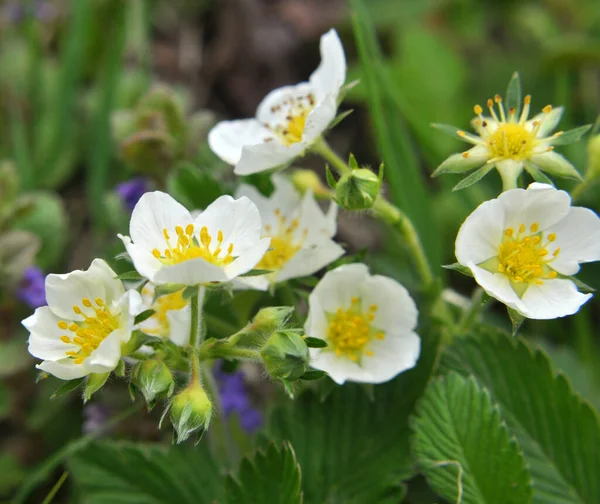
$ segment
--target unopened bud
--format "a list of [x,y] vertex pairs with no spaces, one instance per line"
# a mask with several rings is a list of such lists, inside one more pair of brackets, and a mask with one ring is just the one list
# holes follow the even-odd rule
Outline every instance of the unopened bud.
[[287,306],[276,306],[274,307],[267,307],[260,310],[256,315],[252,321],[251,326],[253,330],[269,334],[283,326],[289,318],[294,308]]
[[329,193],[328,189],[321,181],[318,175],[314,171],[306,169],[300,169],[294,171],[292,175],[291,180],[295,188],[303,194],[310,189],[316,198],[323,197],[328,197]]
[[271,377],[277,379],[294,380],[300,378],[306,371],[308,367],[309,357],[309,352],[308,347],[301,335],[293,331],[279,331],[270,336],[264,345],[261,351],[261,356],[267,371]]
[[589,139],[587,147],[588,155],[588,178],[594,179],[600,177],[600,134],[594,136]]
[[342,176],[338,182],[336,188],[336,200],[340,206],[349,210],[361,210],[368,209],[372,207],[379,193],[381,185],[381,179],[369,169],[359,168],[348,173]]
[[164,362],[152,359],[140,362],[134,368],[132,374],[132,382],[135,386],[143,395],[147,403],[151,406],[156,400],[170,397],[173,393],[174,385],[173,375]]
[[184,441],[194,432],[207,429],[211,419],[212,413],[212,404],[208,396],[202,386],[198,382],[194,382],[175,396],[172,401],[170,407],[170,420],[177,433],[177,443]]

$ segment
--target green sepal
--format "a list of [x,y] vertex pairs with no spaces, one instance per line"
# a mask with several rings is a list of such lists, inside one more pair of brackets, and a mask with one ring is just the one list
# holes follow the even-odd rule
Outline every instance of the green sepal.
[[107,380],[111,372],[106,373],[94,373],[90,374],[87,378],[83,396],[84,403],[86,403],[92,396],[96,392],[103,387]]
[[578,142],[584,134],[588,132],[592,127],[591,123],[588,125],[580,126],[564,132],[557,136],[552,140],[552,145],[566,145]]
[[183,300],[188,300],[192,298],[197,295],[198,295],[199,290],[198,286],[188,286],[183,289],[182,296]]
[[354,109],[350,109],[348,110],[343,112],[337,115],[330,124],[329,123],[328,129],[332,129],[340,123],[354,111]]
[[337,182],[328,164],[325,166],[326,172],[326,180],[330,188],[335,189],[337,185]]
[[341,87],[340,91],[339,91],[337,99],[337,103],[338,107],[343,101],[348,92],[360,83],[360,79],[356,79]]
[[493,164],[486,164],[485,165],[460,181],[457,185],[453,187],[452,191],[458,191],[466,188],[474,184],[480,180],[486,175],[494,168]]
[[293,384],[289,381],[284,379],[279,379],[282,384],[284,388],[284,390],[286,394],[290,399],[294,399],[294,395],[295,395]]
[[146,309],[148,310],[143,311],[137,315],[136,316],[134,320],[134,324],[137,325],[143,322],[151,317],[156,313],[155,310],[151,309]]
[[431,125],[432,127],[441,131],[447,134],[464,142],[465,138],[457,133],[460,131],[464,131],[463,129],[455,127],[455,126],[437,123],[432,123]]
[[564,156],[555,153],[549,158],[544,156],[544,154],[537,156],[532,159],[532,163],[536,165],[537,168],[552,175],[579,181],[584,181],[581,175],[577,170]]
[[470,156],[466,158],[461,154],[453,154],[441,163],[432,174],[431,177],[434,178],[444,174],[455,174],[464,173],[484,165],[485,160],[480,157]]
[[471,271],[468,267],[463,265],[459,263],[455,263],[447,265],[442,265],[442,268],[450,270],[456,271],[464,275],[471,277],[473,277],[473,275]]
[[516,336],[518,332],[526,317],[525,317],[515,310],[507,306],[507,311],[512,324],[512,336]]
[[515,108],[515,117],[519,118],[521,110],[522,96],[522,91],[521,86],[520,77],[518,72],[514,72],[508,85],[505,97],[505,103],[507,114],[508,114],[511,108]]
[[134,270],[133,270],[121,274],[116,276],[115,278],[120,280],[133,281],[137,281],[145,279],[138,272]]
[[327,342],[324,340],[319,338],[309,337],[305,337],[304,340],[309,348],[324,348],[328,346]]
[[84,381],[85,377],[81,377],[76,379],[70,380],[66,382],[50,395],[50,399],[56,399],[65,395],[71,392],[79,387]]
[[561,278],[569,280],[573,282],[581,293],[588,294],[592,294],[596,292],[596,289],[583,282],[575,277],[571,276],[567,276],[559,275],[559,278]]
[[159,297],[173,293],[186,288],[187,286],[183,284],[179,284],[169,283],[170,284],[157,285],[155,288],[153,300],[153,305]]
[[348,163],[349,167],[353,170],[361,168],[360,167],[353,153],[350,153],[349,156]]
[[327,376],[327,372],[320,370],[310,370],[300,377],[301,380],[308,381],[318,380]]
[[273,273],[273,270],[261,269],[253,269],[248,272],[242,275],[239,275],[239,277],[250,277],[261,276]]
[[539,170],[537,166],[532,163],[528,161],[525,161],[524,164],[525,169],[530,175],[534,180],[536,182],[548,184],[554,186],[554,184],[544,173]]
[[121,377],[121,378],[125,376],[126,367],[124,359],[120,359],[114,371],[114,372],[117,377]]

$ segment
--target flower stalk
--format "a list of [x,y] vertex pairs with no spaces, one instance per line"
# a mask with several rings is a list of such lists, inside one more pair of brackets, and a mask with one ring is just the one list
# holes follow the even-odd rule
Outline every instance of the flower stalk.
[[202,311],[205,294],[205,287],[198,287],[197,293],[192,296],[190,304],[191,310],[190,335],[189,343],[192,348],[198,348],[202,342],[203,337],[202,322]]

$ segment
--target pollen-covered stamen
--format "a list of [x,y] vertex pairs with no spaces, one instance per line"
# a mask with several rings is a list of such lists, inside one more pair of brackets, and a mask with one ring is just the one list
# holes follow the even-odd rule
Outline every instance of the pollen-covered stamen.
[[301,249],[308,232],[306,228],[302,230],[299,229],[299,223],[298,219],[293,219],[289,220],[282,213],[280,209],[275,209],[274,213],[276,218],[277,224],[275,228],[269,224],[265,225],[264,232],[264,237],[271,237],[270,247],[256,267],[258,269],[265,269],[275,271],[280,269]]
[[547,234],[544,241],[538,223],[533,223],[527,232],[526,226],[522,223],[515,234],[514,228],[507,228],[504,232],[504,238],[498,249],[498,272],[504,274],[514,283],[537,284],[542,284],[544,280],[556,278],[557,273],[548,266],[560,253],[560,247],[550,253],[549,248],[556,239],[556,235],[552,233]]
[[282,104],[271,107],[272,114],[285,114],[282,121],[277,124],[264,123],[264,126],[271,131],[284,145],[289,146],[302,141],[307,118],[315,105],[315,99],[311,92],[304,96],[293,96],[283,101]]
[[223,247],[224,243],[223,231],[218,230],[216,242],[214,241],[206,226],[200,228],[200,233],[196,233],[193,223],[186,226],[185,230],[180,226],[175,226],[175,232],[177,239],[173,246],[170,235],[167,229],[163,229],[163,236],[167,246],[162,252],[157,248],[153,249],[152,254],[163,263],[169,265],[177,264],[191,259],[200,258],[218,266],[224,266],[230,264],[236,258],[232,255],[234,248],[234,244],[230,243],[225,250]]
[[525,125],[529,115],[531,99],[531,95],[526,95],[523,101],[523,107],[519,121],[519,124],[524,125]]
[[[60,336],[60,340],[66,344],[79,346],[79,350],[71,350],[64,352],[68,357],[72,358],[75,364],[80,364],[96,350],[102,341],[110,334],[119,327],[119,314],[113,314],[101,298],[96,298],[93,303],[88,298],[84,298],[80,301],[84,309],[75,304],[73,307],[73,312],[80,317],[84,317],[83,321],[73,321],[69,323],[62,320],[57,323],[58,329],[72,333]],[[94,315],[89,316],[93,311]]]
[[335,314],[328,314],[329,326],[327,332],[329,347],[335,352],[338,357],[345,357],[359,364],[363,356],[369,357],[374,355],[372,350],[366,349],[370,341],[377,340],[381,340],[385,338],[385,333],[371,326],[378,308],[377,305],[371,305],[363,312],[359,298],[355,297],[352,299],[350,308],[346,310],[339,308]]

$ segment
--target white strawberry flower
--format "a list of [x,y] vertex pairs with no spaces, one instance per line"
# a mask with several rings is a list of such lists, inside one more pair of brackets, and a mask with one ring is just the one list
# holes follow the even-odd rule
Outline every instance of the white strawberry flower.
[[270,197],[264,197],[253,186],[241,185],[236,193],[238,197],[245,196],[255,203],[259,210],[263,224],[262,236],[270,238],[270,247],[255,268],[273,271],[268,275],[240,278],[238,284],[265,291],[271,285],[291,279],[310,275],[321,269],[344,254],[344,249],[332,240],[336,232],[337,206],[332,202],[326,215],[321,209],[310,190],[302,196],[287,179],[281,176],[273,176],[275,189]]
[[529,119],[531,95],[525,96],[522,105],[514,98],[521,95],[519,76],[515,74],[509,85],[505,107],[502,98],[498,95],[486,101],[490,116],[483,116],[484,110],[480,105],[475,105],[474,112],[476,116],[471,123],[475,131],[475,135],[449,125],[435,124],[432,125],[472,145],[470,149],[459,154],[453,154],[442,163],[432,175],[436,176],[445,173],[462,173],[475,169],[479,169],[458,185],[456,189],[465,187],[477,181],[495,167],[501,175],[506,190],[516,187],[516,180],[525,168],[538,183],[549,180],[539,171],[562,177],[582,180],[580,174],[568,160],[554,151],[554,146],[576,142],[591,126],[582,126],[566,132],[559,131],[552,134],[560,120],[563,112],[563,107],[554,108],[550,105],[545,106],[540,114]]
[[405,288],[395,280],[381,275],[370,275],[367,267],[363,264],[351,264],[341,266],[327,273],[317,285],[309,297],[309,314],[305,327],[306,336],[324,339],[329,346],[322,348],[311,348],[311,366],[327,372],[333,380],[339,384],[349,381],[369,383],[380,383],[388,381],[398,374],[415,366],[420,353],[420,338],[414,331],[417,324],[418,310],[413,300]]
[[551,319],[574,314],[592,295],[580,293],[570,277],[578,272],[582,263],[600,260],[600,219],[593,211],[582,207],[572,207],[569,194],[546,184],[533,183],[526,189],[515,189],[503,192],[498,198],[484,202],[463,223],[457,235],[455,253],[459,263],[469,268],[478,284],[491,296],[528,318],[535,319]]
[[227,282],[253,269],[269,247],[269,238],[261,238],[262,225],[258,208],[247,198],[243,197],[236,200],[229,196],[221,196],[195,217],[183,206],[168,194],[157,191],[144,194],[133,210],[130,223],[130,236],[120,236],[137,271],[156,285],[168,283],[195,285],[219,282]]
[[271,91],[258,106],[255,118],[220,122],[209,132],[208,141],[211,150],[224,161],[235,166],[234,172],[239,175],[245,175],[284,166],[303,154],[322,134],[329,126],[336,116],[338,96],[346,78],[346,62],[343,47],[336,31],[332,29],[320,38],[321,63],[310,77],[308,82],[282,87]]
[[102,259],[95,259],[88,270],[77,270],[67,274],[51,274],[47,276],[45,286],[48,306],[37,308],[34,314],[21,322],[30,333],[29,342],[29,352],[35,357],[44,361],[36,367],[63,380],[77,379],[92,373],[104,373],[112,371],[117,365],[121,357],[121,347],[130,340],[136,315],[142,310],[140,294],[134,290],[125,291],[122,282],[116,278],[116,273]]
[[191,309],[190,300],[183,298],[183,289],[160,296],[154,301],[155,287],[151,282],[147,282],[142,289],[141,295],[145,310],[150,309],[154,310],[154,314],[139,325],[139,329],[147,335],[160,337],[165,339],[169,339],[178,345],[184,346],[189,342],[191,319]]

